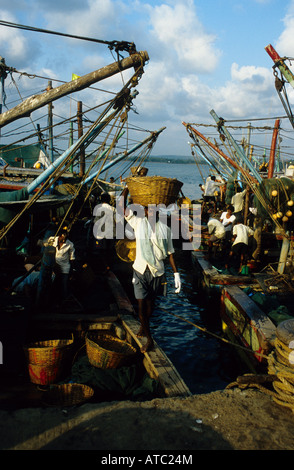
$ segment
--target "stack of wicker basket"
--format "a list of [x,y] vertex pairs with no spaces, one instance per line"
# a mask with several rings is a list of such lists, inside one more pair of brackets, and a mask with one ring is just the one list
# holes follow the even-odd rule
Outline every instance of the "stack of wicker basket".
[[65,371],[72,354],[73,342],[73,338],[71,339],[60,339],[35,342],[24,347],[24,351],[26,356],[29,374],[31,382],[42,385],[48,385],[57,382],[61,378]]
[[145,207],[151,204],[163,204],[167,206],[174,203],[177,199],[178,195],[183,183],[174,178],[169,178],[158,176],[132,176],[134,177],[127,178],[126,181],[133,204],[139,204]]

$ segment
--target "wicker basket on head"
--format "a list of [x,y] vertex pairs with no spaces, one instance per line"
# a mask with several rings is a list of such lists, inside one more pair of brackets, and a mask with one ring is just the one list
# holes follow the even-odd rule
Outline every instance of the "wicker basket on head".
[[65,368],[67,365],[72,353],[73,343],[73,336],[72,339],[60,339],[34,342],[24,347],[24,350],[27,362],[31,382],[38,384],[45,385],[53,383],[59,380],[63,373]]
[[183,183],[176,179],[157,176],[143,177],[137,176],[135,177],[127,178],[126,181],[133,204],[139,204],[143,206],[147,206],[150,204],[163,204],[167,206],[174,203],[177,199],[178,195]]
[[110,368],[112,369],[117,368],[125,364],[128,359],[136,354],[136,349],[127,342],[119,339],[107,333],[98,333],[90,330],[86,335],[86,349],[88,358],[91,365],[98,368],[105,369]]
[[52,385],[49,390],[43,393],[42,401],[49,406],[71,406],[83,403],[88,400],[91,399],[94,394],[94,390],[90,387],[83,384],[73,383],[68,384]]

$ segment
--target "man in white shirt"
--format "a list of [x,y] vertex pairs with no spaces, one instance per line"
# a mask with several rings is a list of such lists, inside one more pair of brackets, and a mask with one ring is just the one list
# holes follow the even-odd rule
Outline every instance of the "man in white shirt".
[[[174,274],[176,293],[180,293],[181,285],[180,275],[177,270],[173,256],[174,250],[170,228],[158,218],[158,214],[152,212],[152,207],[146,208],[137,205],[138,211],[137,215],[126,207],[125,218],[129,225],[134,231],[136,242],[136,257],[133,264],[133,284],[135,297],[138,302],[138,313],[141,326],[138,336],[147,336],[147,343],[141,348],[141,352],[144,353],[153,348],[153,341],[150,330],[150,318],[153,312],[156,297],[159,295],[163,283],[165,283],[165,269],[164,260],[168,258]],[[126,188],[122,195],[125,200],[129,189]]]
[[213,218],[210,218],[207,224],[208,234],[209,232],[210,236],[208,243],[208,255],[210,255],[212,249],[213,243],[221,240],[225,238],[225,228],[221,222],[217,219]]
[[67,238],[68,234],[67,230],[62,230],[58,236],[54,238],[52,245],[56,247],[55,258],[56,267],[55,272],[55,284],[60,292],[61,298],[62,301],[67,299],[68,294],[68,290],[69,276],[72,262],[75,260],[75,249],[73,243]]
[[233,234],[232,238],[233,240],[232,249],[230,255],[230,257],[234,255],[238,259],[240,259],[240,271],[243,264],[246,264],[247,260],[248,250],[249,236],[254,236],[254,231],[248,226],[243,224],[237,220],[233,228]]
[[203,199],[204,203],[214,202],[214,210],[216,210],[216,206],[217,198],[219,194],[220,190],[220,186],[223,186],[224,182],[216,181],[216,180],[215,176],[209,176],[206,180],[203,192],[204,192]]
[[233,225],[236,219],[235,215],[233,213],[233,206],[229,205],[231,206],[228,206],[227,211],[225,211],[221,214],[220,219],[221,222],[225,228],[226,235],[226,239],[229,241],[231,239],[231,235],[233,227]]
[[100,197],[100,203],[95,206],[93,213],[94,218],[93,223],[93,233],[95,240],[95,248],[97,248],[99,254],[98,256],[101,266],[103,265],[102,272],[106,273],[110,268],[115,246],[116,225],[116,209],[110,204],[111,200],[109,193],[102,193]]
[[234,215],[235,215],[237,219],[242,220],[242,213],[244,204],[244,200],[246,192],[247,191],[246,188],[242,191],[240,187],[238,187],[237,190],[236,194],[232,197],[231,202],[234,208]]

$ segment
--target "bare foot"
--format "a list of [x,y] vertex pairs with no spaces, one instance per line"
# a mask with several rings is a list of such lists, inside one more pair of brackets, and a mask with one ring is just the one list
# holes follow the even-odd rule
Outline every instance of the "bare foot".
[[142,346],[141,351],[141,353],[144,353],[152,349],[154,345],[153,340],[148,339],[146,344],[144,345],[146,346]]
[[145,336],[143,331],[142,327],[141,327],[136,335],[138,338],[144,337]]

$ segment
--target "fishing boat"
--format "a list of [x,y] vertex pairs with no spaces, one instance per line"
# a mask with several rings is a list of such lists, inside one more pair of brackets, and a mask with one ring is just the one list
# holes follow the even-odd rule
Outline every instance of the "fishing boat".
[[[42,168],[12,167],[2,160],[2,185],[0,194],[1,288],[1,376],[0,406],[22,407],[37,406],[48,401],[51,390],[64,390],[66,397],[73,404],[71,393],[78,387],[81,392],[89,388],[90,394],[81,398],[97,402],[119,398],[138,399],[157,397],[186,397],[192,395],[175,367],[156,342],[151,350],[142,354],[140,350],[145,341],[137,336],[140,325],[133,307],[113,269],[101,270],[102,263],[88,252],[85,257],[86,238],[89,230],[87,223],[92,216],[92,196],[95,200],[105,191],[122,189],[121,184],[113,184],[101,179],[101,175],[128,158],[125,173],[131,165],[139,165],[147,158],[163,128],[135,144],[114,153],[115,147],[123,135],[128,113],[137,93],[133,88],[137,85],[148,57],[147,51],[137,52],[133,44],[126,47],[129,56],[83,77],[79,77],[56,88],[49,87],[42,95],[32,97],[0,115],[0,127],[5,126],[66,95],[83,89],[105,78],[133,67],[133,75],[113,98],[105,104],[105,108],[85,132],[80,133],[79,138]],[[45,233],[50,226],[53,237],[66,224],[76,250],[76,269],[72,272],[71,293],[60,305],[52,290],[54,249]],[[34,295],[18,288],[32,273],[37,277]],[[89,165],[85,165],[85,148],[91,149]],[[72,172],[76,161],[81,163],[79,175]],[[23,265],[35,257],[39,258],[28,268]],[[108,383],[120,384],[115,391]],[[56,211],[61,205],[63,210],[58,218]],[[27,250],[19,249],[27,241]],[[67,406],[64,401],[54,405]],[[104,384],[98,385],[104,376]],[[69,186],[71,191],[62,191]],[[122,262],[116,257],[116,263]]]
[[[144,343],[144,339],[137,337],[140,325],[133,306],[113,271],[109,271],[106,276],[92,271],[89,267],[85,265],[79,277],[79,288],[75,292],[75,296],[70,297],[61,309],[41,309],[31,318],[28,306],[19,295],[7,296],[1,316],[1,341],[3,352],[2,376],[0,398],[1,406],[13,406],[18,407],[41,406],[48,391],[55,385],[69,384],[79,376],[79,384],[94,388],[97,392],[90,400],[96,402],[127,398],[133,400],[137,392],[137,399],[156,397],[188,397],[191,393],[174,366],[156,342],[152,351],[141,354],[139,349]],[[69,342],[71,349],[69,363],[56,365],[49,356],[50,347],[54,356],[58,350],[54,343]],[[39,361],[26,362],[24,353],[29,347],[36,357],[43,349],[44,355]],[[94,353],[87,351],[87,337],[96,333],[97,345],[94,341]],[[53,371],[57,372],[59,367],[58,380],[54,380]],[[106,345],[98,343],[105,338],[109,339]],[[93,366],[93,355],[96,362]]]
[[[254,194],[254,206],[258,216],[266,223],[261,233],[258,265],[249,261],[242,273],[232,274],[224,270],[224,264],[219,263],[218,257],[212,255],[208,260],[205,236],[191,255],[196,270],[199,289],[204,289],[208,297],[216,301],[225,334],[234,342],[242,347],[239,351],[249,368],[255,371],[267,366],[267,356],[274,348],[277,329],[281,323],[294,317],[290,298],[293,294],[292,251],[293,228],[292,215],[293,172],[291,162],[287,163],[286,170],[281,171],[279,166],[275,171],[276,146],[280,123],[276,119],[272,137],[269,163],[258,167],[254,166],[252,157],[249,153],[250,145],[238,144],[226,127],[224,119],[218,117],[213,109],[210,113],[216,122],[221,141],[220,145],[208,139],[195,129],[195,125],[183,123],[194,143],[189,145],[209,166],[210,170],[223,177],[228,182],[238,180]],[[293,87],[293,75],[286,66],[284,59],[280,58],[271,45],[265,48],[275,63],[275,77],[277,68]],[[233,150],[229,157],[221,148],[224,143],[231,146]],[[247,222],[249,203],[245,200],[244,218]],[[287,108],[287,114],[293,126],[292,115]],[[222,251],[216,245],[214,255]],[[282,93],[279,87],[277,92]]]

